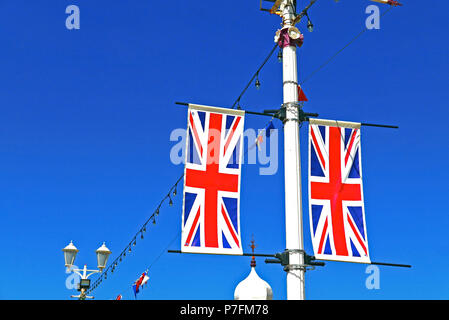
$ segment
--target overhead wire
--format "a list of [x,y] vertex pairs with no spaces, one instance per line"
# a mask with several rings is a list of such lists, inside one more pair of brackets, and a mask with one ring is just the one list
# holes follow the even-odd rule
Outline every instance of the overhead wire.
[[242,97],[246,92],[249,87],[255,78],[258,77],[259,73],[261,70],[265,65],[273,54],[276,49],[278,46],[276,43],[275,45],[271,50],[263,62],[257,70],[253,75],[250,80],[244,88],[231,107],[231,109],[234,109],[237,104],[237,108],[240,109],[240,101]]
[[[305,83],[317,73],[320,71],[331,62],[342,52],[353,43],[362,35],[368,30],[366,27],[354,37],[340,49],[326,60],[326,61],[319,66],[312,72],[306,77],[304,79],[300,84],[301,85]],[[394,6],[390,6],[389,8],[384,11],[381,15],[381,17],[388,13],[393,7]]]

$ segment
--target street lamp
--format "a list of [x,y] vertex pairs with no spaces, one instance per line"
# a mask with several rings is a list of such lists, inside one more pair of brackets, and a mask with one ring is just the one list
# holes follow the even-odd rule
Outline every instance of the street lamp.
[[70,296],[74,298],[79,298],[79,300],[84,300],[87,298],[94,298],[86,295],[86,290],[90,288],[90,279],[87,278],[93,274],[102,272],[106,265],[111,251],[106,247],[105,243],[100,247],[96,251],[98,266],[98,270],[88,270],[85,264],[83,269],[76,269],[72,268],[77,254],[79,251],[73,244],[72,240],[69,245],[68,245],[62,250],[64,254],[65,264],[69,272],[72,271],[80,276],[81,278],[78,289],[81,293],[77,296]]
[[74,261],[79,250],[73,245],[73,241],[71,241],[70,244],[65,247],[62,251],[64,252],[65,266],[70,270],[72,265],[74,264]]
[[103,243],[103,245],[99,248],[96,250],[98,266],[98,268],[101,272],[105,268],[107,261],[111,252],[105,245],[105,243]]

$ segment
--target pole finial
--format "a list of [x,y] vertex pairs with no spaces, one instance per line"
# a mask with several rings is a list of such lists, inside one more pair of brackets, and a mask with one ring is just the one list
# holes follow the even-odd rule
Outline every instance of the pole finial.
[[[252,235],[252,238],[250,248],[252,249],[252,253],[254,254],[256,246],[255,243],[254,239],[254,235]],[[255,267],[256,265],[255,257],[253,254],[251,261],[251,267]]]

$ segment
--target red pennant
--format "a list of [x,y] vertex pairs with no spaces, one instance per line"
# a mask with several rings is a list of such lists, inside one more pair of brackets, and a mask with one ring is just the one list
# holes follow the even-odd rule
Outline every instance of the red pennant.
[[307,97],[305,96],[304,92],[300,86],[298,84],[298,101],[300,102],[304,101],[308,101]]

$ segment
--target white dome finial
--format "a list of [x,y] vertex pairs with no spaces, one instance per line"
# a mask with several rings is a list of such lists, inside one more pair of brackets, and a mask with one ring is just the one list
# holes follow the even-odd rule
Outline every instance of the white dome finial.
[[[234,300],[272,300],[273,296],[272,290],[269,284],[265,281],[259,277],[255,269],[256,264],[254,255],[252,256],[251,265],[251,271],[248,277],[238,284],[234,292]],[[251,246],[250,246],[254,254],[255,247],[254,240],[251,240]]]

